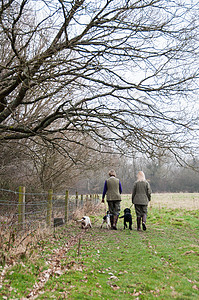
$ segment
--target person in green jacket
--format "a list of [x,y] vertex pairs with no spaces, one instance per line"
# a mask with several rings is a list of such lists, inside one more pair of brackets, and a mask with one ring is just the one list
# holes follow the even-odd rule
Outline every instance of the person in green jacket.
[[142,227],[145,232],[146,228],[146,221],[147,215],[148,203],[151,199],[151,188],[149,182],[145,179],[145,175],[144,172],[140,171],[139,171],[137,175],[137,181],[134,182],[132,193],[132,202],[134,205],[137,218],[137,229],[138,231],[141,230],[141,219],[142,221]]
[[110,177],[106,180],[105,180],[102,198],[102,203],[104,203],[105,194],[107,197],[107,201],[109,209],[110,215],[110,217],[111,229],[116,230],[117,230],[117,227],[116,226],[120,212],[120,207],[122,188],[121,183],[119,179],[117,177],[116,179],[116,174],[115,170],[111,170],[109,171],[109,175]]

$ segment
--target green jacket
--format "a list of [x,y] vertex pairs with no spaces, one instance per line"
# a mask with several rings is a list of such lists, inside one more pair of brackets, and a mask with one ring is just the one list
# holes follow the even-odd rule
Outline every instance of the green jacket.
[[109,177],[111,178],[107,179],[107,201],[121,201],[121,197],[119,183],[119,179],[114,177]]
[[132,197],[132,203],[135,204],[143,205],[147,205],[148,203],[151,199],[151,189],[150,184],[146,181],[136,181],[133,186]]

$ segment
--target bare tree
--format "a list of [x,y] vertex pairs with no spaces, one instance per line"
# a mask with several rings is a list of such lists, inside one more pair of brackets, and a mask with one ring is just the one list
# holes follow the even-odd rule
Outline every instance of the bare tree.
[[[24,140],[20,141],[15,141],[8,141],[10,142],[0,144],[0,188],[6,188],[14,190],[17,189],[20,185],[31,186],[34,190],[35,172],[31,159],[30,154],[32,151],[32,149],[28,151],[29,147],[27,148],[26,142]],[[37,188],[39,183],[36,183]],[[30,144],[30,142],[27,143]]]
[[[83,178],[83,179],[96,176],[90,173],[96,173],[96,170],[100,170],[104,165],[104,163],[110,162],[110,158],[108,156],[98,149],[98,144],[93,142],[90,138],[84,139],[84,148],[82,145],[77,143],[79,137],[73,133],[71,137],[71,141],[68,145],[65,145],[65,141],[60,141],[58,149],[51,144],[47,148],[45,143],[40,143],[29,145],[28,151],[30,163],[34,166],[34,175],[37,179],[38,184],[37,188],[44,190],[48,190],[50,187],[57,191],[64,190],[68,188],[79,191],[82,188],[78,182]],[[84,181],[83,185],[84,191],[88,189]],[[97,151],[97,156],[95,150],[88,150],[95,148]],[[76,142],[72,142],[73,139]],[[99,175],[97,177],[99,180]]]
[[[84,137],[90,136],[94,141],[103,146],[109,141],[109,150],[117,149],[123,152],[135,150],[154,156],[159,149],[170,151],[179,159],[195,145],[189,141],[198,136],[197,112],[193,110],[198,76],[198,14],[198,1],[182,0],[169,1],[165,0],[104,0],[100,1],[90,0],[53,0],[48,1],[14,0],[3,0],[0,9],[1,54],[0,75],[0,139],[2,143],[10,140],[33,139],[41,139],[54,145],[64,147],[72,142],[84,145]],[[78,133],[80,140],[70,139],[74,132]]]

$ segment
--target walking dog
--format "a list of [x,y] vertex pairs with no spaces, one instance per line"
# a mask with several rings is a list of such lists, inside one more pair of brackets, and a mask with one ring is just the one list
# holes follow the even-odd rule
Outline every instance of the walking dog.
[[132,217],[130,208],[125,208],[124,211],[124,215],[118,218],[124,218],[124,229],[127,228],[127,223],[129,223],[129,229],[132,230]]
[[108,210],[106,214],[103,218],[103,221],[101,225],[101,229],[103,225],[105,222],[108,230],[109,228],[110,230],[111,225],[110,220],[110,213]]
[[83,216],[82,219],[77,221],[77,222],[81,222],[81,227],[82,229],[86,229],[90,227],[91,229],[92,227],[91,222],[89,217],[87,216]]

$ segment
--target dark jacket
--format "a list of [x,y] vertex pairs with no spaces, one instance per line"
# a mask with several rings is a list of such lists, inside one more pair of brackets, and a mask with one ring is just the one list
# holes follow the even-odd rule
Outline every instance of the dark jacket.
[[148,203],[151,199],[151,189],[150,184],[146,181],[136,181],[133,186],[132,197],[132,203],[135,204],[143,205],[147,205]]

